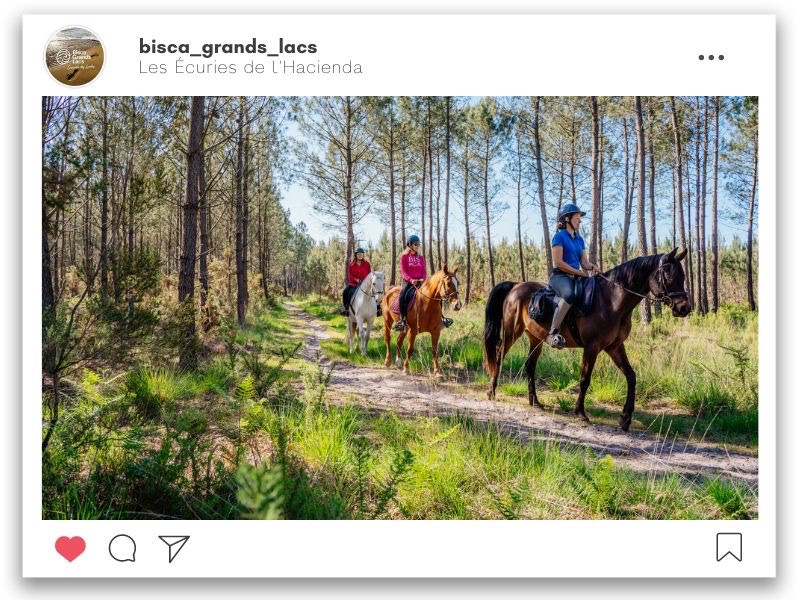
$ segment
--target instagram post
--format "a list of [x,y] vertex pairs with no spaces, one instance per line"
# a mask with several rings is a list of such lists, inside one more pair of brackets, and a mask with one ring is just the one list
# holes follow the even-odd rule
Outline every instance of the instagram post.
[[[713,16],[706,16],[348,15],[158,16],[26,15],[23,20],[23,576],[33,577],[774,577],[776,520],[775,263],[775,226],[775,18],[768,16]],[[667,47],[670,28],[703,41],[675,53]],[[576,570],[570,566],[576,547],[593,558]],[[529,32],[558,53],[544,60]],[[629,53],[637,39],[648,40],[649,54]],[[584,35],[597,26],[606,32],[600,45]]]

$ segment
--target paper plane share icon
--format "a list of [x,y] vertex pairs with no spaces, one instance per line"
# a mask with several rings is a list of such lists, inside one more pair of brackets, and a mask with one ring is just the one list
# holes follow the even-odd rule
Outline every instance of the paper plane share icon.
[[157,536],[169,547],[169,564],[175,559],[186,543],[190,536]]

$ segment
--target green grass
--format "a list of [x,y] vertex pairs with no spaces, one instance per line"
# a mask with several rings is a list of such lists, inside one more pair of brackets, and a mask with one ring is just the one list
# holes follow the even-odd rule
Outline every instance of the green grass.
[[[701,317],[694,314],[687,319],[674,318],[666,312],[644,329],[634,320],[631,334],[626,344],[627,354],[637,376],[635,427],[647,427],[659,415],[668,414],[680,436],[703,435],[706,440],[757,448],[758,438],[757,404],[758,316],[739,306],[724,305],[718,313]],[[457,313],[448,312],[456,323],[440,337],[440,359],[445,381],[458,381],[481,398],[485,393],[488,379],[483,368],[483,304],[473,303]],[[537,392],[542,402],[554,404],[564,411],[573,411],[581,367],[581,351],[557,351],[545,346],[537,363]],[[345,319],[336,314],[336,302],[314,297],[298,300],[297,305],[324,320],[331,336],[321,347],[332,358],[357,364],[382,365],[385,354],[381,319],[376,319],[366,359],[357,352],[350,356],[345,340]],[[597,360],[586,402],[600,422],[616,423],[625,401],[627,385],[621,372],[604,353]],[[498,389],[502,397],[512,400],[527,397],[527,381],[524,366],[529,350],[527,339],[523,336],[505,357]],[[430,336],[422,335],[417,340],[411,364],[411,371],[424,375],[432,374]],[[397,333],[392,334],[393,359]]]
[[[208,356],[199,370],[190,373],[176,371],[172,364],[144,364],[123,373],[85,371],[73,384],[43,464],[43,518],[61,519],[211,518],[380,519],[757,519],[757,492],[726,480],[688,480],[679,476],[634,472],[593,451],[548,440],[521,443],[498,427],[465,416],[404,418],[392,413],[371,412],[352,404],[328,405],[325,373],[287,355],[301,335],[281,306],[263,306],[253,309],[253,320],[244,330],[230,329],[232,355],[225,350]],[[638,425],[652,430],[757,445],[757,400],[751,389],[756,359],[748,343],[755,343],[752,316],[731,310],[707,323],[659,321],[657,335],[634,333],[629,354],[644,382],[637,412]],[[457,323],[442,336],[442,364],[446,375],[482,395],[486,384],[479,341],[481,306],[454,315]],[[578,353],[543,350],[537,384],[547,402],[567,412],[573,409],[579,369]],[[594,420],[616,420],[624,394],[624,380],[607,359],[600,359],[587,402]],[[383,341],[372,339],[369,357],[350,356],[343,342],[344,319],[333,314],[334,303],[305,300],[301,306],[322,315],[334,336],[322,346],[335,359],[382,365]],[[523,341],[512,350],[503,369],[500,392],[520,403],[527,399],[527,383],[521,369],[529,349]],[[429,342],[423,337],[412,368],[422,374],[430,371]],[[734,345],[724,336],[734,326],[743,334]],[[682,381],[676,374],[692,373]]]

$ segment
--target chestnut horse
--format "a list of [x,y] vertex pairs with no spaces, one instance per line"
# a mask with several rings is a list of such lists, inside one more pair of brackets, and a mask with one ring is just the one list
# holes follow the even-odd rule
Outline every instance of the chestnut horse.
[[[684,286],[685,276],[680,261],[686,256],[686,249],[676,255],[677,249],[673,249],[670,253],[641,257],[626,262],[597,277],[592,312],[575,320],[578,337],[576,341],[571,327],[563,326],[561,332],[570,348],[584,347],[579,392],[574,412],[581,420],[588,421],[583,405],[597,356],[604,350],[624,374],[627,384],[627,395],[619,425],[625,432],[629,429],[634,411],[636,376],[626,354],[624,343],[630,333],[632,310],[650,293],[669,307],[675,317],[686,317],[692,309]],[[503,360],[517,339],[524,333],[529,337],[530,349],[525,365],[528,382],[529,404],[543,409],[537,397],[535,386],[535,368],[548,329],[530,318],[528,308],[531,296],[546,284],[539,282],[526,282],[518,283],[507,281],[497,285],[490,293],[485,310],[484,349],[485,366],[490,377],[489,399],[494,399],[499,375]]]
[[[401,351],[405,337],[408,335],[409,341],[408,349],[402,366],[405,373],[409,373],[409,362],[413,353],[415,340],[420,333],[426,332],[431,334],[434,375],[441,376],[438,358],[438,343],[441,329],[442,309],[444,303],[448,302],[456,311],[460,310],[462,304],[459,298],[458,283],[456,276],[457,268],[451,272],[445,264],[441,269],[423,282],[416,292],[416,297],[413,305],[408,311],[405,331],[400,332],[397,341],[396,367],[401,367]],[[400,286],[394,286],[387,291],[382,302],[382,309],[386,350],[385,367],[391,366],[391,334],[393,323],[400,320],[400,314],[391,310],[392,303],[401,290]]]

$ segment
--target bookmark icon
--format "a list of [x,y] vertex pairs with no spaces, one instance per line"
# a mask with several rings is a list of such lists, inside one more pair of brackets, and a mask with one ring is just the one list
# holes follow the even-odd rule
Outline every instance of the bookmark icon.
[[169,564],[175,559],[186,543],[190,536],[158,536],[160,540],[168,546],[169,550]]

